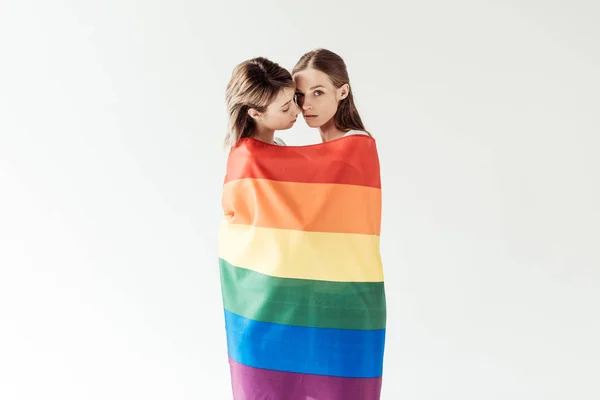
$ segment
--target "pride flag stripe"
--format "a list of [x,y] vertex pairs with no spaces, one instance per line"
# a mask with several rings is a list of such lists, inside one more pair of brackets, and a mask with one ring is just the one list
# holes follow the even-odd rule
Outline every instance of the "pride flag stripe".
[[250,225],[229,224],[226,219],[221,225],[219,241],[219,257],[234,265],[272,276],[287,278],[322,280],[344,282],[383,282],[383,272],[379,250],[380,237],[373,235],[325,233],[255,227]]
[[225,318],[229,356],[236,362],[252,367],[279,371],[353,378],[375,378],[381,376],[385,337],[385,329],[377,330],[348,330],[300,327],[254,321],[225,310]]
[[[285,182],[263,179],[245,178],[231,181],[224,185],[223,200],[223,208],[225,215],[230,217],[229,223],[236,224],[254,225],[262,227],[323,232],[352,233],[380,235],[381,190],[371,187],[336,184]],[[373,210],[369,213],[356,213],[356,210]],[[273,202],[272,198],[278,198],[279,202]]]
[[224,309],[252,320],[305,327],[365,330],[385,329],[386,319],[386,308],[384,286],[383,282],[337,282],[296,279],[277,278],[234,266],[220,258],[221,281]]
[[280,396],[285,393],[286,399],[301,399],[312,398],[322,400],[338,399],[349,400],[379,400],[383,378],[346,378],[329,376],[293,373],[255,368],[246,366],[231,359],[229,359],[234,398],[239,399],[284,399]]
[[[275,146],[251,138],[243,139],[243,143],[232,149],[228,162],[225,183],[238,179],[253,178],[292,182],[348,184],[380,188],[379,161],[377,155],[375,142],[372,138],[362,135],[352,135],[336,141],[328,142],[327,146]],[[334,159],[331,154],[336,154]]]

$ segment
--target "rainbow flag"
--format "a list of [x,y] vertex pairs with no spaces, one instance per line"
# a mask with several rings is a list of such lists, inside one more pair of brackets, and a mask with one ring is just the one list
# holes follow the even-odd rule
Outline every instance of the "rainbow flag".
[[380,398],[385,337],[386,311],[382,264],[379,250],[381,215],[381,195],[379,161],[374,139],[364,135],[352,135],[325,143],[306,146],[275,146],[253,139],[243,139],[229,154],[222,201],[225,217],[220,228],[219,257],[228,351],[234,400],[375,400]]

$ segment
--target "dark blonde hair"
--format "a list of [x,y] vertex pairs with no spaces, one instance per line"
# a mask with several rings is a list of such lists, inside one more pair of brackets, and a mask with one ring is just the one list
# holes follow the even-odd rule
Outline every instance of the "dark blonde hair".
[[346,65],[342,58],[335,53],[326,49],[317,49],[303,55],[297,63],[292,72],[292,75],[309,68],[313,68],[326,74],[337,89],[348,83],[349,91],[348,96],[340,101],[334,118],[334,122],[337,129],[342,131],[355,130],[364,131],[370,135],[365,129],[364,125],[354,102],[353,94],[350,86],[349,77]]
[[226,146],[234,146],[242,138],[251,137],[255,134],[256,124],[247,111],[252,108],[260,112],[265,112],[268,106],[277,96],[282,89],[295,87],[291,74],[276,63],[262,57],[258,57],[243,62],[235,67],[226,90],[226,103],[229,120],[228,129],[225,140]]

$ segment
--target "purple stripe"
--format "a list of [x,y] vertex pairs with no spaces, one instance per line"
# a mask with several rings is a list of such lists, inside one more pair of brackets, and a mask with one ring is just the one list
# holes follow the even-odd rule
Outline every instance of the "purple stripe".
[[303,374],[262,369],[246,366],[229,359],[234,400],[280,400],[284,399],[289,400],[380,400],[382,378],[345,378],[319,375]]

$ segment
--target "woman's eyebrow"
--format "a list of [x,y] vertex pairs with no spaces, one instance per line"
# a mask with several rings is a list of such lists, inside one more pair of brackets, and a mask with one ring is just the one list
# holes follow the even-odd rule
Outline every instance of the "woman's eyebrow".
[[312,90],[320,87],[322,88],[326,88],[322,85],[317,85],[312,87],[308,90]]

